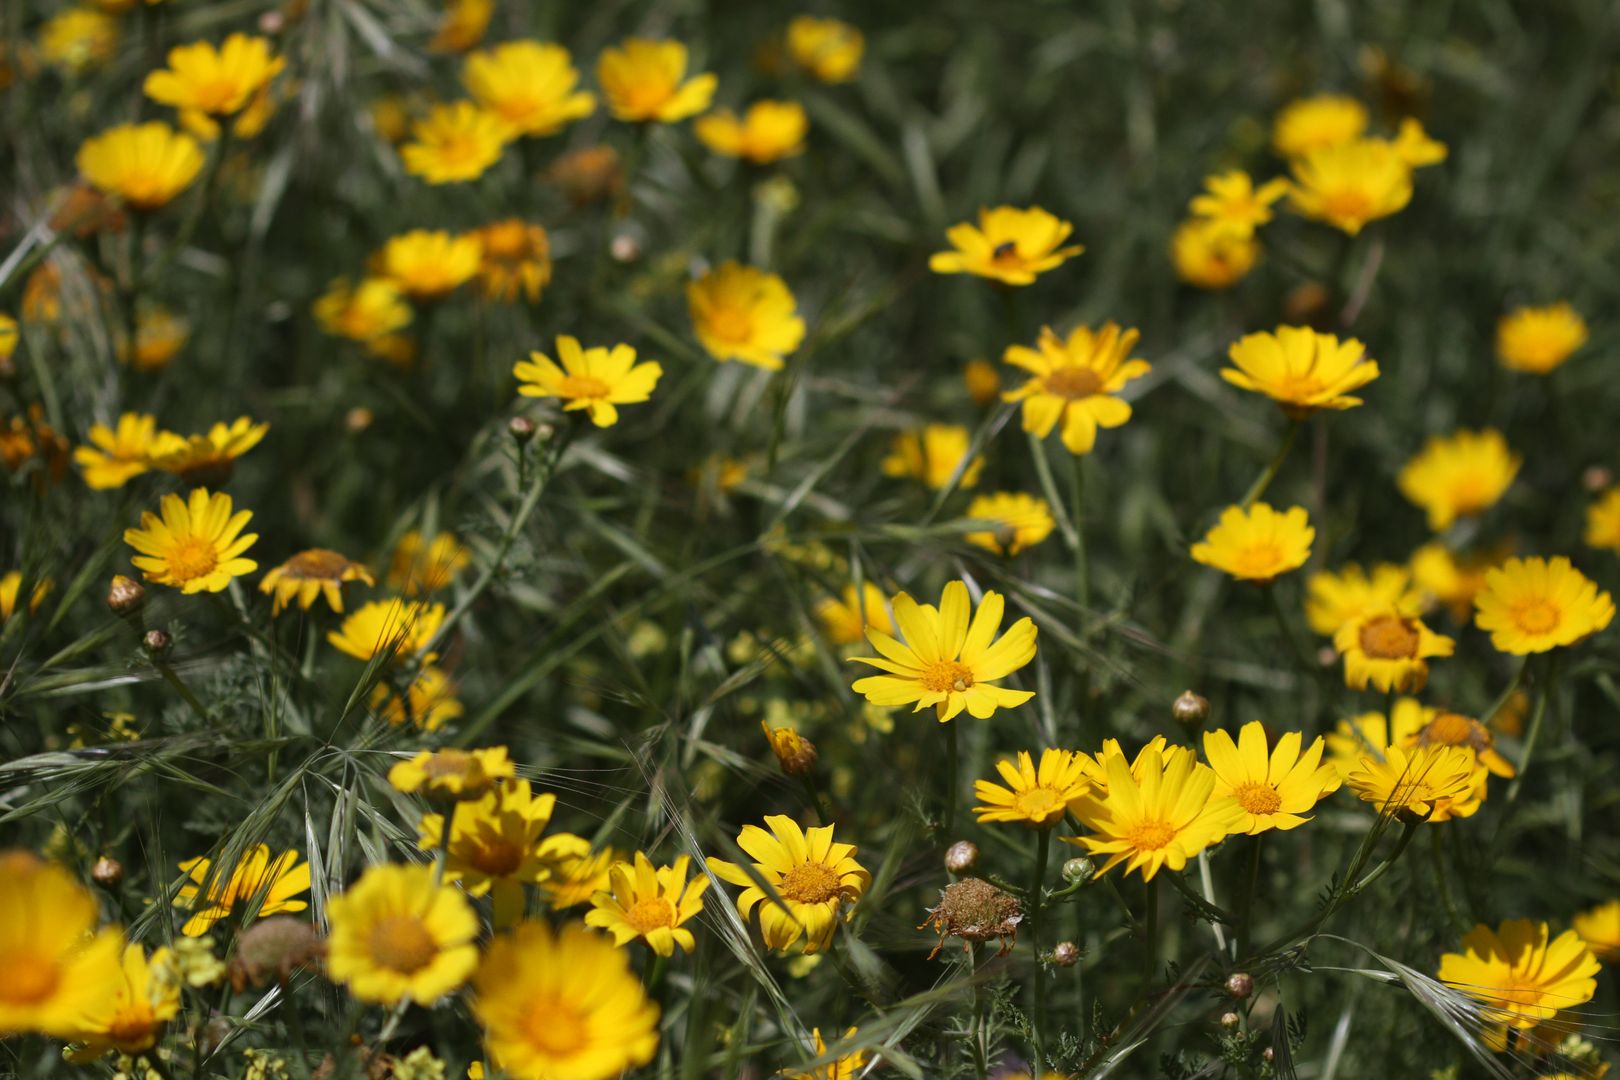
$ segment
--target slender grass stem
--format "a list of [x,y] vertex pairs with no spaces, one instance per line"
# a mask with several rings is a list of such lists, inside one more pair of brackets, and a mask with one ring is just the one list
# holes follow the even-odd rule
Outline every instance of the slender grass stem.
[[974,1073],[976,1080],[987,1080],[989,1051],[988,1042],[988,1008],[983,986],[978,978],[978,959],[976,946],[969,942],[967,964],[973,991],[973,1017],[969,1041],[974,1063]]
[[1028,911],[1032,952],[1034,961],[1033,978],[1033,1000],[1031,1014],[1034,1067],[1032,1074],[1039,1075],[1045,1067],[1045,973],[1041,955],[1041,921],[1045,871],[1048,860],[1051,835],[1051,828],[1040,828],[1037,834],[1035,863],[1028,898]]
[[1299,419],[1291,419],[1284,435],[1274,456],[1250,487],[1242,499],[1241,506],[1247,508],[1262,496],[1276,477],[1295,443],[1302,424]]
[[1249,866],[1237,936],[1236,954],[1240,963],[1247,954],[1247,950],[1252,941],[1253,917],[1263,862],[1264,832],[1251,837]]
[[1147,983],[1150,987],[1157,979],[1159,966],[1160,949],[1159,944],[1159,904],[1158,881],[1156,877],[1145,884],[1146,903],[1143,929],[1144,941],[1147,953]]
[[1536,700],[1525,738],[1522,756],[1517,772],[1508,789],[1506,799],[1510,806],[1516,801],[1525,778],[1529,771],[1544,723],[1548,703],[1554,692],[1557,670],[1557,655],[1555,652],[1540,674]]
[[956,790],[958,782],[959,754],[957,724],[952,721],[942,725],[944,730],[946,758],[944,808],[942,816],[942,831],[948,836],[953,828],[956,804]]

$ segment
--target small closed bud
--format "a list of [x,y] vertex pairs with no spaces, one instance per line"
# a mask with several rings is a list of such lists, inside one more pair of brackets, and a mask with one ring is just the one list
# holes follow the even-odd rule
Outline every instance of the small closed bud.
[[1232,997],[1239,1000],[1247,999],[1254,992],[1254,980],[1249,974],[1242,972],[1236,972],[1229,976],[1225,983],[1225,990]]
[[1052,962],[1059,967],[1071,967],[1078,963],[1081,958],[1081,951],[1077,944],[1071,941],[1062,941],[1055,946],[1052,953]]
[[1272,1063],[1275,1058],[1275,1052],[1273,1047],[1266,1047],[1262,1053],[1262,1059],[1267,1063]]
[[1338,652],[1330,645],[1324,645],[1318,650],[1316,659],[1319,665],[1325,669],[1333,667],[1338,661]]
[[280,11],[272,10],[261,14],[258,21],[258,28],[261,34],[272,36],[280,33],[285,29],[287,20],[285,14]]
[[371,409],[361,406],[356,406],[347,411],[344,418],[344,427],[351,434],[358,434],[366,430],[372,423],[375,417]]
[[108,606],[114,613],[122,615],[130,614],[138,610],[144,601],[146,594],[143,584],[125,575],[113,575],[106,600]]
[[508,423],[508,430],[512,437],[520,444],[525,444],[531,441],[535,436],[537,429],[536,423],[527,416],[513,416]]
[[1222,1027],[1228,1029],[1233,1029],[1239,1026],[1241,1021],[1238,1015],[1234,1012],[1225,1012],[1220,1018],[1219,1022]]
[[789,727],[771,728],[767,722],[762,721],[761,726],[784,773],[791,776],[804,776],[812,773],[818,757],[817,751],[813,743]]
[[614,260],[623,263],[633,262],[640,257],[642,249],[639,241],[627,233],[620,233],[612,238],[610,246],[610,254]]
[[1077,884],[1089,881],[1095,874],[1095,864],[1091,858],[1084,856],[1076,856],[1065,861],[1062,866],[1061,871],[1064,880],[1071,884]]
[[124,868],[120,862],[108,856],[101,856],[92,867],[90,874],[92,880],[97,884],[108,889],[115,889],[122,883],[124,876]]
[[1609,468],[1602,465],[1592,465],[1583,472],[1582,481],[1584,488],[1591,493],[1595,493],[1605,490],[1614,483],[1614,472]]
[[1172,705],[1172,716],[1177,723],[1189,731],[1195,731],[1202,728],[1209,715],[1211,705],[1207,699],[1191,690],[1186,690],[1176,698]]
[[972,841],[962,840],[954,843],[947,849],[944,859],[944,865],[949,873],[958,875],[966,873],[974,869],[979,861],[979,849]]
[[547,423],[542,423],[537,426],[535,434],[535,439],[542,444],[551,441],[554,437],[556,433],[556,429],[554,425]]
[[173,645],[171,634],[161,629],[151,629],[143,636],[142,643],[146,651],[154,656],[160,656],[168,651]]

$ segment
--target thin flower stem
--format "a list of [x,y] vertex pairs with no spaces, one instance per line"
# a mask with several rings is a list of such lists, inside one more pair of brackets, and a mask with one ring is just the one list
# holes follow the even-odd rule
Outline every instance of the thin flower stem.
[[1503,708],[1505,708],[1524,683],[1532,656],[1526,655],[1515,672],[1514,676],[1508,685],[1498,697],[1486,713],[1481,716],[1480,721],[1482,725],[1489,727]]
[[1156,877],[1146,883],[1146,902],[1144,928],[1144,937],[1147,950],[1147,974],[1149,987],[1156,981],[1159,967],[1159,905],[1158,882]]
[[1431,851],[1438,893],[1443,909],[1450,924],[1461,925],[1461,917],[1450,890],[1442,845],[1442,830],[1431,830]]
[[1065,510],[1064,501],[1058,492],[1042,439],[1030,432],[1027,436],[1033,462],[1042,491],[1051,506],[1054,518],[1066,544],[1073,551],[1080,547],[1080,539],[1076,533],[1074,522]]
[[212,723],[211,717],[207,709],[166,661],[154,658],[153,664],[163,678],[181,697],[190,708],[206,723]]
[[1402,855],[1421,824],[1422,820],[1414,820],[1406,823],[1403,833],[1398,839],[1395,850],[1388,857],[1345,893],[1339,901],[1331,905],[1326,914],[1330,914],[1343,904],[1368,888],[1386,873]]
[[1247,491],[1242,500],[1241,506],[1247,508],[1264,494],[1280,470],[1297,438],[1302,422],[1292,418],[1273,458]]
[[973,1017],[969,1040],[974,1062],[975,1080],[988,1080],[988,1029],[987,1004],[983,986],[977,976],[978,962],[976,946],[969,942],[967,953],[967,965],[973,989]]
[[1296,635],[1281,604],[1275,581],[1261,586],[1280,632],[1302,673],[1309,678],[1316,674],[1317,667],[1308,650]]
[[281,987],[282,993],[281,1003],[285,1011],[286,1025],[299,1065],[299,1074],[306,1080],[311,1080],[312,1073],[309,1061],[308,1042],[302,1017],[290,995],[290,983],[284,982]]
[[1031,1022],[1033,1041],[1034,1075],[1040,1075],[1045,1066],[1045,974],[1041,954],[1041,920],[1045,871],[1048,860],[1051,835],[1051,828],[1040,828],[1037,833],[1035,865],[1028,899],[1031,943],[1034,960],[1033,981],[1033,1004],[1031,1012]]
[[1241,915],[1237,932],[1236,954],[1240,961],[1247,955],[1247,950],[1252,940],[1253,916],[1262,867],[1264,832],[1251,837],[1249,865]]
[[[1075,626],[1076,637],[1084,646],[1089,636],[1089,567],[1084,525],[1084,462],[1081,456],[1069,454],[1071,509],[1075,539],[1073,547],[1075,575],[1075,597],[1077,606]],[[1091,717],[1091,682],[1089,665],[1082,664],[1078,672],[1078,709],[1082,724],[1089,729]]]
[[943,725],[946,744],[946,767],[945,772],[946,788],[942,821],[942,831],[948,836],[954,826],[959,763],[958,733],[955,720]]
[[1524,744],[1522,756],[1517,772],[1508,789],[1506,799],[1509,807],[1516,801],[1533,759],[1543,725],[1549,701],[1553,694],[1556,681],[1557,653],[1554,653],[1541,673],[1535,707],[1532,713]]

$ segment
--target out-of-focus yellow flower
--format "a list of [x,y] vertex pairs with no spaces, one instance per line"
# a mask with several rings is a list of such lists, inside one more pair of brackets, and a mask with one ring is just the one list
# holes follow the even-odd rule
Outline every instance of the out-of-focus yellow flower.
[[558,133],[568,123],[590,115],[597,105],[593,94],[577,90],[579,75],[568,50],[562,46],[530,40],[504,42],[489,50],[471,54],[463,66],[463,81],[470,95],[483,107],[499,116],[524,136],[543,136]]
[[1509,779],[1516,775],[1516,769],[1494,746],[1494,736],[1480,721],[1460,714],[1424,706],[1420,713],[1421,725],[1414,730],[1403,729],[1400,705],[1397,701],[1395,722],[1391,724],[1390,742],[1405,748],[1434,745],[1447,746],[1464,746],[1474,751],[1479,764],[1490,774]]
[[474,234],[482,245],[482,259],[478,272],[482,292],[489,299],[511,302],[521,294],[531,303],[536,303],[553,276],[548,233],[542,226],[512,218],[494,222],[477,230]]
[[472,48],[482,41],[494,11],[494,0],[447,0],[445,11],[434,36],[429,45],[430,50],[441,53],[460,53]]
[[30,273],[24,286],[21,304],[21,313],[25,321],[54,325],[60,320],[62,312],[61,271],[55,260],[47,260],[39,265]]
[[1301,418],[1322,409],[1347,409],[1362,404],[1362,399],[1350,395],[1379,376],[1378,362],[1367,358],[1364,344],[1354,338],[1344,340],[1306,327],[1281,326],[1274,332],[1260,332],[1247,335],[1229,347],[1228,355],[1235,367],[1221,369],[1222,378],[1235,386],[1271,397],[1290,417]]
[[943,488],[962,465],[958,488],[964,490],[974,488],[984,464],[982,455],[967,461],[972,436],[967,428],[960,425],[930,424],[919,431],[902,432],[892,437],[889,455],[880,463],[885,476],[915,478],[934,491]]
[[1303,815],[1340,786],[1340,779],[1332,764],[1322,764],[1324,744],[1320,737],[1302,750],[1303,736],[1298,732],[1285,732],[1268,751],[1267,734],[1259,720],[1243,724],[1236,741],[1226,730],[1207,731],[1203,736],[1204,756],[1218,777],[1210,799],[1234,798],[1244,812],[1245,820],[1234,830],[1256,836],[1264,831],[1293,829],[1311,820]]
[[121,488],[131,479],[148,471],[151,467],[150,454],[156,435],[156,419],[150,414],[123,413],[114,428],[98,423],[91,426],[87,437],[90,445],[76,448],[72,457],[82,471],[87,487],[98,490]]
[[606,930],[621,947],[637,939],[643,940],[658,956],[669,957],[677,946],[689,954],[696,947],[693,933],[683,925],[703,911],[702,895],[711,881],[701,874],[688,882],[691,858],[680,854],[670,866],[656,868],[644,853],[636,852],[633,863],[620,863],[610,870],[610,888],[597,893],[592,899],[593,909],[584,916],[586,925]]
[[1588,508],[1583,539],[1587,545],[1596,548],[1620,552],[1620,486],[1604,491]]
[[628,855],[607,846],[597,851],[560,858],[550,878],[540,884],[553,910],[561,910],[587,903],[595,893],[608,888],[612,866],[628,860]]
[[157,102],[215,117],[232,115],[243,109],[284,67],[285,60],[273,55],[269,40],[233,32],[218,49],[206,41],[173,47],[168,54],[168,68],[149,72],[144,83],[145,95]]
[[499,160],[506,145],[515,135],[514,128],[499,116],[467,100],[449,104],[435,105],[426,117],[412,124],[411,140],[399,150],[407,171],[435,185],[475,180]]
[[419,793],[428,799],[457,801],[481,798],[497,784],[515,776],[515,767],[509,758],[507,748],[499,746],[470,750],[448,748],[433,752],[422,751],[409,760],[399,761],[388,772],[388,781],[395,789],[407,794]]
[[1608,626],[1616,610],[1610,596],[1572,566],[1569,558],[1561,556],[1549,560],[1537,557],[1513,558],[1485,572],[1485,585],[1475,598],[1476,625],[1490,633],[1493,647],[1515,656],[1539,653],[1578,642]]
[[75,157],[78,169],[90,183],[103,192],[119,197],[131,208],[142,211],[155,210],[167,204],[194,181],[204,162],[204,155],[195,138],[159,122],[115,126],[85,140]]
[[45,420],[43,407],[37,402],[29,405],[25,415],[14,416],[0,428],[0,461],[9,471],[18,472],[37,459],[41,470],[35,479],[42,484],[59,480],[66,470],[70,447],[68,441]]
[[245,509],[233,514],[233,503],[229,495],[196,487],[185,500],[175,493],[163,496],[160,515],[143,511],[140,527],[124,530],[124,542],[140,553],[131,559],[148,581],[178,588],[186,594],[223,591],[234,578],[253,572],[259,564],[242,556],[257,540],[257,534],[240,535],[253,514]]
[[796,65],[825,83],[840,83],[850,81],[855,77],[864,52],[865,38],[859,29],[838,19],[800,15],[792,19],[787,28],[785,40],[788,54]]
[[975,798],[984,805],[974,806],[973,811],[979,823],[1019,823],[1031,828],[1048,828],[1058,823],[1067,811],[1072,811],[1090,788],[1081,758],[1072,751],[1048,748],[1042,751],[1038,765],[1029,751],[1019,751],[1016,759],[1002,758],[995,765],[1006,786],[982,778],[975,781]]
[[222,485],[229,480],[234,470],[234,463],[263,440],[269,429],[269,423],[256,423],[249,417],[243,416],[228,424],[216,421],[206,434],[183,436],[167,431],[160,432],[151,444],[150,463],[154,468],[173,473],[190,483]]
[[1200,218],[1190,218],[1179,224],[1172,236],[1170,250],[1172,263],[1179,279],[1192,286],[1213,291],[1229,288],[1248,274],[1259,258],[1260,246],[1255,238],[1234,235],[1214,222]]
[[0,314],[0,361],[6,361],[11,358],[15,350],[19,336],[18,324],[15,318],[6,314]]
[[1535,374],[1546,374],[1560,366],[1588,340],[1588,330],[1585,321],[1568,302],[1561,301],[1547,306],[1518,308],[1499,319],[1496,334],[1496,352],[1503,366],[1513,370]]
[[[252,139],[264,130],[275,113],[281,98],[291,93],[285,82],[279,92],[273,89],[272,83],[266,81],[252,97],[247,104],[236,116],[231,125],[232,137],[236,139]],[[221,130],[220,122],[206,112],[198,109],[182,108],[177,115],[181,126],[206,143],[218,140]]]
[[1307,561],[1315,533],[1304,508],[1296,506],[1280,513],[1266,503],[1256,502],[1246,510],[1238,506],[1228,506],[1201,542],[1192,545],[1190,554],[1195,561],[1221,570],[1237,579],[1263,584],[1270,582],[1283,573],[1299,568]]
[[1000,394],[1001,378],[994,365],[984,359],[972,359],[963,367],[963,381],[969,395],[976,404],[989,405],[996,401]]
[[454,235],[446,231],[417,229],[390,239],[378,253],[375,261],[378,274],[396,284],[414,302],[429,302],[442,299],[478,273],[482,258],[482,243],[476,235]]
[[[834,1060],[806,1072],[789,1069],[782,1073],[783,1080],[856,1080],[870,1057],[865,1050],[857,1050],[850,1053],[837,1056]],[[818,1028],[812,1028],[813,1057],[820,1058],[827,1053],[827,1045]],[[857,1034],[859,1028],[852,1026],[845,1031],[842,1038],[847,1041]],[[1015,1080],[1012,1076],[1003,1075],[1002,1080]]]
[[1502,560],[1506,551],[1496,551],[1459,557],[1442,543],[1436,541],[1424,545],[1414,552],[1408,562],[1414,582],[1424,596],[1426,602],[1444,604],[1454,619],[1460,623],[1468,621],[1472,613],[1474,597],[1483,586],[1485,572]]
[[1365,755],[1346,778],[1345,785],[1361,799],[1374,805],[1380,814],[1403,813],[1434,821],[1437,804],[1468,801],[1474,786],[1477,772],[1475,753],[1465,747],[1433,745],[1416,747],[1409,751],[1394,745],[1382,749],[1381,756]]
[[719,109],[698,119],[694,125],[695,135],[713,151],[724,156],[743,158],[755,164],[762,165],[802,153],[808,122],[804,109],[798,102],[765,100],[753,103],[741,119],[730,109]]
[[964,538],[967,542],[999,554],[1012,556],[1040,543],[1050,535],[1056,525],[1050,507],[1044,499],[1024,493],[999,492],[976,496],[967,509],[967,518],[993,521],[998,524],[994,530],[966,533]]
[[786,775],[803,776],[811,773],[818,759],[816,746],[792,727],[785,726],[774,728],[770,726],[769,720],[761,720],[761,727],[781,768]]
[[1278,115],[1274,124],[1272,138],[1273,147],[1280,156],[1291,158],[1302,156],[1314,150],[1342,144],[1358,139],[1366,130],[1369,120],[1367,109],[1359,101],[1342,95],[1324,94],[1298,99],[1289,103]]
[[1368,222],[1393,215],[1408,205],[1412,194],[1411,168],[1390,143],[1375,139],[1362,139],[1318,149],[1292,161],[1293,184],[1290,190],[1291,207],[1306,217],[1324,222],[1354,237]]
[[457,685],[443,669],[434,665],[424,665],[402,693],[396,693],[393,688],[381,681],[373,690],[370,701],[371,707],[381,719],[395,727],[410,724],[424,731],[437,731],[446,723],[463,715],[466,709],[457,696]]
[[1271,206],[1287,193],[1289,185],[1287,179],[1275,178],[1256,189],[1248,173],[1240,169],[1207,176],[1204,182],[1205,192],[1191,199],[1188,207],[1194,216],[1209,222],[1219,233],[1245,238],[1252,236],[1258,227],[1271,221],[1273,217]]
[[325,294],[314,302],[313,311],[322,328],[329,334],[359,342],[369,342],[401,330],[412,321],[412,311],[398,285],[392,281],[381,277],[367,277],[354,286],[346,277],[333,280]]
[[1132,416],[1132,407],[1118,396],[1128,382],[1147,374],[1152,368],[1147,361],[1129,356],[1140,337],[1139,331],[1110,322],[1095,331],[1085,326],[1076,327],[1066,339],[1043,327],[1035,349],[1015,344],[1004,350],[1003,362],[1027,370],[1031,376],[1021,387],[1003,394],[1003,400],[1022,403],[1023,430],[1042,439],[1062,423],[1061,439],[1071,454],[1087,454],[1093,449],[1099,428],[1118,428]]
[[622,195],[625,188],[625,180],[620,155],[613,147],[605,144],[585,147],[565,153],[555,161],[545,173],[546,178],[560,189],[570,203],[578,208],[600,200],[612,200]]
[[1421,594],[1413,583],[1411,573],[1404,567],[1387,563],[1376,565],[1370,575],[1357,564],[1349,563],[1334,572],[1320,571],[1312,574],[1307,581],[1306,618],[1312,630],[1321,635],[1332,636],[1343,626],[1377,609],[1395,607],[1415,613],[1420,606]]
[[[22,583],[21,571],[13,570],[0,575],[0,624],[10,619],[17,609],[17,603]],[[27,606],[30,613],[37,611],[54,586],[54,582],[49,578],[41,578],[34,583]]]
[[68,1059],[76,1063],[87,1063],[114,1049],[122,1054],[138,1054],[153,1047],[165,1024],[179,1014],[181,1003],[181,987],[169,949],[159,947],[149,958],[143,946],[133,943],[125,946],[113,996],[98,1010],[85,1017],[81,1035],[84,1045],[68,1054]]
[[188,937],[200,937],[218,922],[243,911],[257,899],[256,917],[307,910],[308,903],[295,898],[307,892],[312,884],[308,862],[299,863],[299,851],[290,848],[272,859],[268,845],[260,843],[246,850],[227,875],[217,872],[211,860],[205,857],[196,857],[177,864],[190,880],[175,895],[174,905],[192,912],[181,930]]
[[388,588],[408,596],[432,593],[447,588],[471,561],[471,553],[453,532],[440,532],[428,540],[419,530],[411,530],[402,536],[393,550],[385,583]]
[[128,363],[138,371],[149,373],[159,371],[166,367],[189,339],[189,324],[166,308],[154,306],[141,311],[138,316],[134,351],[132,356],[127,347],[127,341],[120,342],[119,359]]
[[1024,209],[1008,206],[999,206],[992,209],[981,209],[977,226],[962,222],[947,230],[947,238],[954,250],[936,253],[930,257],[929,266],[933,272],[943,274],[967,273],[1018,286],[1031,285],[1039,275],[1084,252],[1083,245],[1060,246],[1072,233],[1073,225],[1037,206]]
[[318,597],[324,597],[331,610],[338,613],[343,612],[342,584],[357,581],[369,586],[376,582],[366,567],[333,550],[317,548],[299,552],[265,574],[260,585],[260,591],[273,596],[272,616],[277,615],[296,600],[301,610],[308,611]]
[[604,49],[598,60],[596,71],[599,85],[610,109],[617,119],[635,122],[653,121],[671,123],[690,117],[708,108],[717,84],[717,77],[709,72],[687,79],[688,50],[681,42],[628,38],[617,46]]
[[432,865],[381,865],[371,866],[348,890],[330,900],[328,907],[331,930],[327,945],[326,972],[333,981],[347,986],[354,998],[391,1005],[407,999],[426,1006],[460,987],[478,967],[480,925],[476,913],[459,888],[438,882]]
[[1572,919],[1573,927],[1600,961],[1609,962],[1620,960],[1620,899],[1612,899],[1594,908],[1577,914]]
[[1353,689],[1365,689],[1369,684],[1384,692],[1418,692],[1427,681],[1429,658],[1453,655],[1455,645],[1453,639],[1433,633],[1409,608],[1386,606],[1372,609],[1340,627],[1334,636],[1334,647],[1344,656],[1346,685]]
[[[769,831],[754,825],[745,826],[737,839],[738,846],[753,859],[752,874],[737,864],[711,857],[707,867],[720,880],[744,889],[737,899],[738,913],[746,920],[757,906],[763,939],[767,949],[784,953],[803,938],[803,953],[817,953],[829,949],[837,922],[849,919],[872,878],[856,859],[857,846],[834,841],[834,825],[803,830],[790,816],[768,814],[763,820]],[[770,896],[754,882],[762,880],[773,888]]]
[[1417,119],[1409,117],[1402,120],[1392,144],[1397,155],[1412,169],[1440,163],[1446,159],[1449,150],[1445,144],[1431,138]]
[[868,626],[888,635],[894,634],[894,625],[889,613],[885,594],[872,581],[865,581],[858,601],[854,584],[844,586],[841,600],[827,596],[816,604],[815,613],[830,641],[837,645],[848,645],[862,641]]
[[1461,429],[1448,436],[1432,436],[1420,451],[1401,468],[1396,481],[1405,498],[1426,511],[1430,529],[1437,531],[1447,530],[1458,517],[1477,515],[1495,504],[1512,484],[1522,460],[1509,450],[1505,438],[1495,428],[1476,431]]
[[1485,1044],[1497,1052],[1506,1049],[1509,1028],[1526,1032],[1566,1010],[1574,1010],[1594,998],[1600,964],[1580,936],[1571,929],[1553,938],[1546,923],[1518,918],[1500,923],[1495,929],[1477,924],[1461,941],[1463,952],[1442,954],[1438,972],[1439,980],[1482,1003],[1479,1019]]
[[412,119],[412,113],[406,99],[397,94],[388,94],[370,101],[367,111],[373,128],[382,139],[392,145],[397,145],[407,139]]
[[7,993],[0,997],[0,1034],[35,1032],[66,1039],[81,1037],[84,1020],[113,1004],[123,975],[119,957],[124,947],[123,933],[115,927],[96,929],[99,920],[96,898],[60,865],[45,862],[27,851],[0,851],[0,965],[6,973]]
[[434,636],[443,620],[445,610],[442,604],[403,600],[397,597],[383,601],[370,601],[345,618],[339,629],[327,632],[328,641],[341,652],[367,663],[379,654],[395,660],[417,654]]
[[39,39],[40,55],[46,62],[75,73],[105,63],[116,53],[120,37],[118,23],[102,13],[82,7],[70,7],[55,15],[41,27]]
[[522,396],[559,399],[565,412],[583,410],[596,427],[610,427],[618,421],[617,405],[642,403],[649,399],[662,373],[662,366],[656,361],[637,363],[635,350],[627,344],[582,348],[576,338],[559,334],[556,345],[560,365],[538,351],[531,352],[529,361],[519,361],[512,371],[520,381],[519,392]]
[[773,372],[784,367],[784,357],[797,349],[805,336],[805,321],[796,313],[796,300],[783,279],[774,273],[729,261],[689,282],[686,288],[689,311],[699,343],[718,361],[738,360]]

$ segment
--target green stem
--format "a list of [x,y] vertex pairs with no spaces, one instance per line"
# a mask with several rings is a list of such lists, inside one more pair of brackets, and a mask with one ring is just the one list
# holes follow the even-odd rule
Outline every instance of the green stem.
[[1033,980],[1033,1003],[1031,1013],[1034,1064],[1031,1075],[1040,1076],[1045,1067],[1045,973],[1041,955],[1041,919],[1045,871],[1048,860],[1051,835],[1051,828],[1038,829],[1035,863],[1028,900],[1031,944],[1034,961]]
[[1505,708],[1523,684],[1530,664],[1531,656],[1527,654],[1518,667],[1511,681],[1494,702],[1486,713],[1481,716],[1480,723],[1489,727],[1503,708]]
[[976,1080],[988,1080],[988,1037],[987,1004],[983,986],[977,976],[977,948],[970,942],[968,946],[968,968],[973,988],[973,1017],[969,1040],[974,1062],[974,1072]]
[[1554,653],[1541,673],[1536,701],[1525,739],[1522,757],[1517,773],[1509,787],[1506,798],[1510,806],[1516,801],[1531,764],[1544,722],[1549,700],[1552,696],[1556,678],[1557,654]]
[[1438,892],[1442,906],[1451,925],[1460,925],[1461,919],[1450,890],[1442,845],[1442,830],[1431,830],[1431,851]]
[[153,659],[154,665],[164,679],[181,697],[192,710],[206,723],[212,722],[207,709],[165,660]]
[[1302,422],[1297,419],[1291,419],[1285,434],[1273,458],[1247,491],[1242,500],[1241,506],[1247,508],[1265,492],[1280,470],[1297,438]]
[[[1077,606],[1075,627],[1077,639],[1084,645],[1089,638],[1089,567],[1084,525],[1084,462],[1082,457],[1068,454],[1071,488],[1071,509],[1075,538],[1073,549],[1075,574],[1075,595]],[[1078,710],[1082,724],[1089,728],[1091,716],[1091,682],[1089,665],[1082,663],[1078,675]]]
[[1148,983],[1150,987],[1157,978],[1159,963],[1159,906],[1158,881],[1156,877],[1146,883],[1146,905],[1144,927],[1144,935],[1148,959],[1147,968]]
[[1236,956],[1240,964],[1246,958],[1248,947],[1252,940],[1253,915],[1262,867],[1264,833],[1251,837],[1249,867],[1236,943]]
[[299,1074],[308,1080],[312,1077],[309,1061],[308,1044],[303,1020],[289,992],[290,986],[284,982],[282,989],[282,1005],[286,1012],[287,1027],[299,1065]]
[[942,821],[942,831],[948,838],[954,825],[959,763],[959,755],[957,725],[954,720],[943,725],[946,742],[946,763],[945,776],[946,788]]

